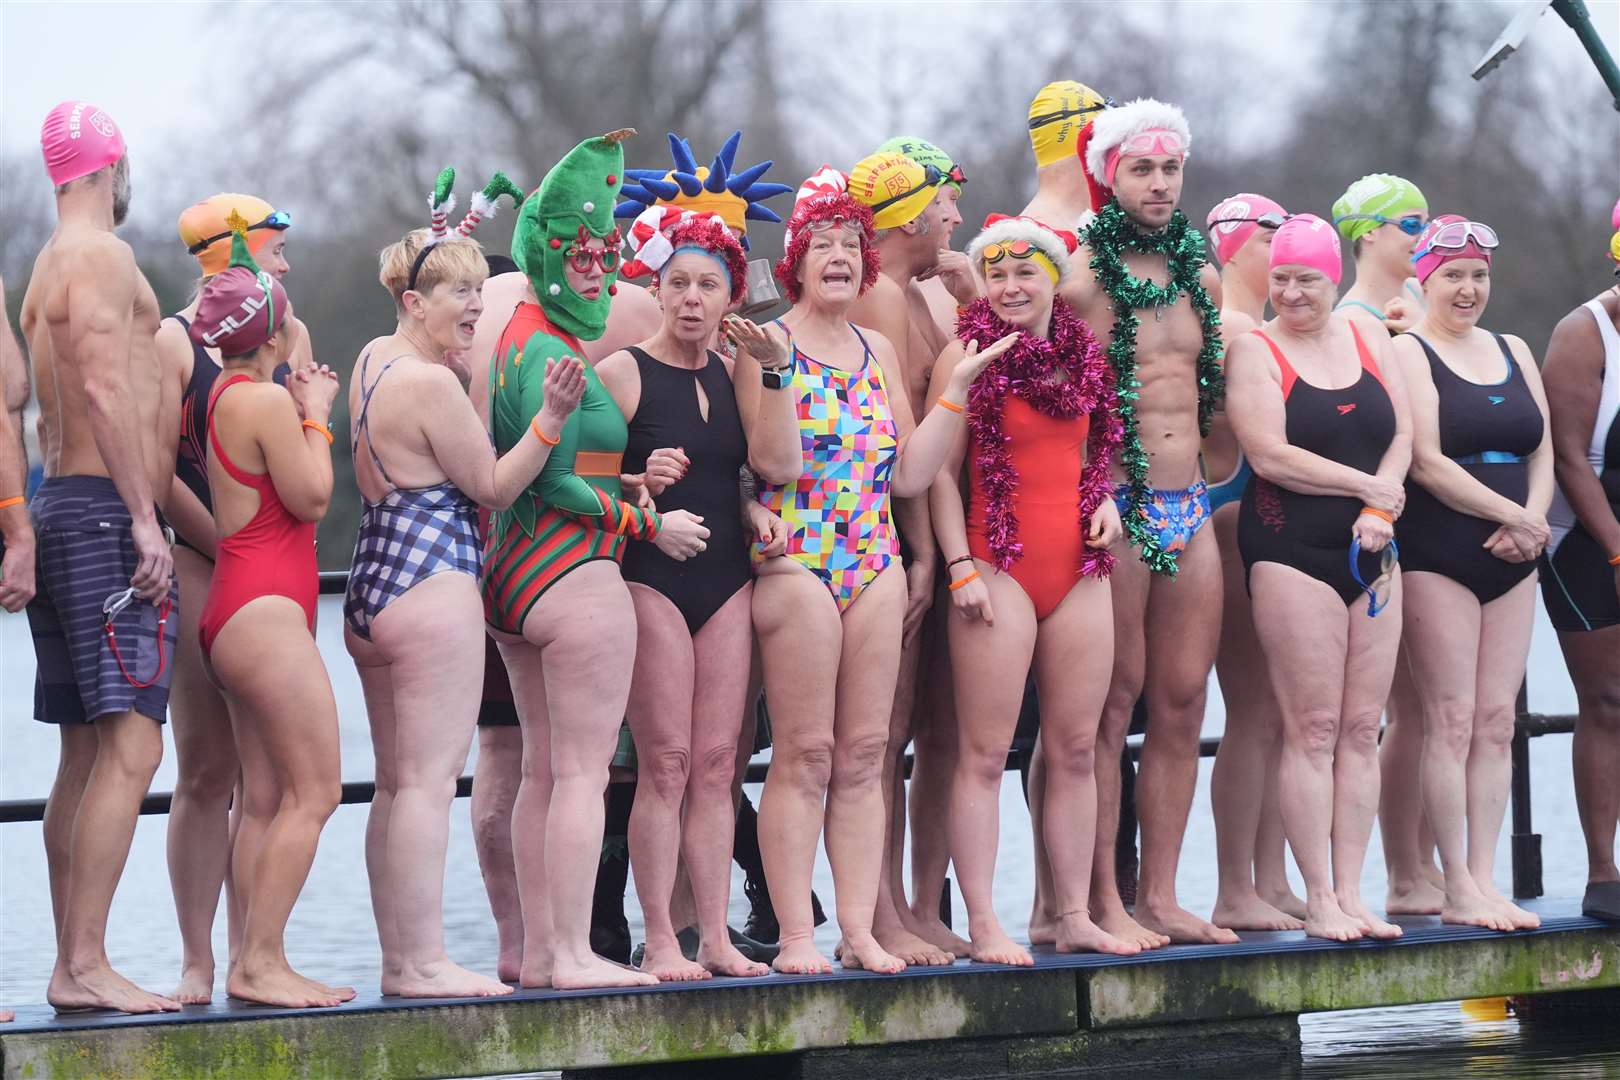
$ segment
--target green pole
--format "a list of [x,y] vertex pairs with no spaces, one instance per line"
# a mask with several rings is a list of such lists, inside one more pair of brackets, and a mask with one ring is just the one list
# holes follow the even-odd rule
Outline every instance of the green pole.
[[1553,0],[1552,7],[1576,34],[1599,71],[1613,98],[1614,107],[1620,112],[1620,71],[1592,24],[1585,0]]

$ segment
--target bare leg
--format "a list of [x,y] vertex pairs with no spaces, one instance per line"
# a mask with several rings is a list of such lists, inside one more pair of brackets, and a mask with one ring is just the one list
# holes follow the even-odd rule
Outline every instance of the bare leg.
[[380,989],[384,995],[397,995],[400,978],[400,959],[393,891],[387,870],[387,853],[390,817],[398,785],[396,744],[398,731],[392,666],[389,659],[375,643],[361,639],[345,625],[344,637],[347,650],[355,663],[365,701],[374,757],[374,794],[368,810],[364,840],[364,848],[370,898],[381,951]]
[[[1051,863],[1045,836],[1046,779],[1047,773],[1043,743],[1038,729],[1029,760],[1026,794],[1026,804],[1030,817],[1034,847],[1032,860],[1035,873],[1034,892],[1028,930],[1031,945],[1055,944],[1057,936]],[[1116,819],[1119,804],[1116,798]]]
[[1509,918],[1515,929],[1534,929],[1541,924],[1538,916],[1512,903],[1493,883],[1496,850],[1511,783],[1511,745],[1515,730],[1517,693],[1522,682],[1530,643],[1536,597],[1536,576],[1532,574],[1507,593],[1483,607],[1472,741],[1467,762],[1468,861],[1470,873],[1480,890]]
[[184,602],[178,606],[180,625],[171,686],[170,717],[177,762],[177,776],[168,820],[167,859],[182,944],[182,968],[178,985],[169,997],[184,1004],[203,1004],[211,999],[215,970],[211,934],[230,860],[230,805],[239,771],[227,706],[205,672],[197,637],[197,625],[210,583],[213,563],[190,549],[175,547],[174,560]]
[[[637,636],[634,674],[630,686],[628,715],[637,750],[638,777],[628,832],[630,863],[644,915],[645,953],[640,969],[664,982],[709,979],[709,970],[683,956],[669,909],[682,848],[682,816],[692,769],[693,690],[695,677],[694,644],[682,614],[669,599],[646,585],[631,583],[629,588],[635,609]],[[729,863],[729,836],[724,848]]]
[[1332,860],[1334,815],[1334,751],[1339,738],[1349,632],[1345,607],[1335,590],[1294,568],[1263,561],[1252,567],[1250,578],[1257,634],[1261,642],[1284,723],[1283,749],[1279,772],[1279,796],[1284,828],[1307,889],[1306,934],[1341,941],[1357,940],[1364,934],[1359,920],[1342,911],[1334,887]]
[[498,977],[504,981],[517,981],[523,949],[524,927],[513,857],[513,805],[522,776],[523,737],[520,727],[486,726],[478,730],[479,751],[471,799],[472,827],[475,849],[498,934]]
[[1287,890],[1276,801],[1275,773],[1281,736],[1281,722],[1254,626],[1236,535],[1236,505],[1219,509],[1213,522],[1219,546],[1224,584],[1223,619],[1216,668],[1225,707],[1226,725],[1211,775],[1211,799],[1216,831],[1219,888],[1212,915],[1213,923],[1235,930],[1302,930],[1303,922],[1265,900],[1258,887],[1263,859],[1259,849],[1262,822],[1270,811],[1272,828],[1267,831],[1272,885]]
[[1379,821],[1389,882],[1385,908],[1391,915],[1439,914],[1444,905],[1445,893],[1430,877],[1430,851],[1434,837],[1424,806],[1422,781],[1425,732],[1424,702],[1414,681],[1409,644],[1402,644],[1387,710],[1387,723],[1380,746],[1381,787]]
[[352,989],[324,995],[290,968],[284,952],[284,929],[313,862],[321,830],[338,803],[341,787],[337,711],[324,665],[298,605],[283,596],[261,596],[239,610],[216,636],[211,659],[236,724],[250,725],[274,776],[259,776],[244,757],[244,783],[249,792],[268,781],[279,790],[279,802],[260,843],[246,893],[246,921],[240,958],[226,982],[232,997],[264,1004],[295,1007],[334,1006],[353,996]]
[[779,954],[771,965],[779,972],[795,974],[831,973],[831,965],[814,947],[810,896],[817,838],[821,832],[834,752],[834,714],[843,630],[836,605],[825,587],[808,571],[794,564],[760,573],[754,585],[753,618],[760,645],[767,698],[773,727],[772,763],[760,800],[758,833],[771,898],[781,929]]
[[[544,822],[543,860],[535,866],[533,846],[513,840],[524,907],[526,942],[522,982],[534,986],[543,975],[555,989],[652,985],[658,980],[616,965],[592,953],[589,938],[592,897],[601,850],[608,769],[626,706],[634,661],[635,611],[616,564],[596,560],[573,569],[543,595],[525,619],[524,639],[540,649],[538,681],[532,649],[506,655],[525,726],[525,777],[514,812],[514,822]],[[526,813],[531,781],[543,768],[549,781],[547,807]],[[549,930],[548,953],[530,951],[540,928]],[[538,893],[544,894],[539,928],[531,924],[530,909],[540,903]],[[543,689],[542,700],[531,696],[537,681]]]
[[1377,757],[1379,724],[1387,699],[1400,639],[1404,584],[1397,572],[1387,607],[1388,620],[1367,617],[1368,598],[1360,597],[1348,607],[1348,641],[1343,673],[1343,696],[1339,713],[1341,719],[1333,763],[1333,872],[1339,908],[1348,916],[1358,920],[1363,934],[1387,941],[1401,936],[1401,927],[1373,915],[1361,896],[1360,881],[1378,803],[1380,776]]
[[1032,966],[1032,955],[1013,941],[995,914],[993,891],[1000,825],[999,804],[1007,752],[1014,735],[1027,672],[1034,654],[1037,627],[1033,607],[1023,590],[1010,576],[994,572],[987,563],[975,563],[989,592],[995,625],[958,615],[952,617],[949,632],[958,716],[959,748],[948,821],[952,854],[968,915],[971,956],[975,961]]
[[[1122,904],[1116,873],[1115,854],[1120,818],[1121,792],[1120,761],[1135,704],[1141,693],[1145,677],[1146,649],[1144,626],[1149,598],[1151,571],[1130,555],[1119,560],[1111,576],[1115,650],[1110,682],[1096,741],[1097,773],[1097,829],[1092,865],[1090,904],[1093,919],[1105,932],[1146,949],[1169,945],[1169,937],[1136,921]],[[1038,791],[1032,782],[1032,799]]]
[[1177,578],[1152,581],[1143,627],[1152,677],[1144,686],[1149,718],[1136,792],[1142,831],[1142,870],[1134,918],[1144,927],[1179,943],[1234,943],[1239,939],[1232,930],[1217,926],[1181,907],[1176,898],[1176,872],[1198,776],[1199,748],[1209,677],[1219,643],[1222,576],[1214,530],[1201,528],[1180,556]]
[[484,639],[482,602],[475,579],[465,574],[445,572],[418,583],[379,614],[372,624],[374,642],[391,663],[394,794],[387,820],[382,878],[393,920],[394,985],[384,990],[408,997],[484,997],[510,994],[510,987],[452,962],[444,949],[443,892],[449,816],[458,777],[465,766],[474,729],[483,674]]
[[938,599],[924,628],[923,675],[920,681],[914,727],[914,762],[909,794],[910,820],[927,824],[911,832],[912,895],[909,927],[920,937],[953,956],[966,955],[970,944],[942,921],[939,911],[950,859],[948,816],[957,761],[957,722],[946,628],[950,617],[950,605]]
[[[95,755],[72,824],[57,959],[47,991],[47,1001],[59,1010],[102,1009],[141,1013],[178,1010],[179,1002],[142,990],[112,969],[104,948],[109,907],[125,864],[139,809],[162,754],[161,730],[156,722],[136,712],[105,715],[96,721]],[[83,751],[82,736],[73,734],[74,751]]]
[[881,781],[886,830],[873,926],[874,935],[884,950],[903,959],[909,965],[945,965],[954,961],[954,955],[918,935],[910,926],[911,909],[904,892],[903,875],[907,806],[904,754],[912,734],[912,725],[920,695],[920,676],[926,636],[920,631],[912,641],[902,643],[895,694],[891,710]]
[[99,739],[97,726],[93,724],[58,725],[60,748],[58,768],[43,814],[43,836],[46,855],[54,926],[53,938],[60,943],[67,905],[74,826],[90,775],[95,764]]
[[832,763],[825,818],[825,844],[834,879],[838,920],[844,947],[841,956],[843,964],[890,975],[906,968],[905,961],[883,949],[872,932],[883,863],[883,763],[900,656],[899,628],[905,605],[905,577],[897,562],[878,575],[842,614],[842,643],[837,682]]
[[1620,881],[1615,859],[1616,826],[1620,815],[1620,785],[1613,781],[1620,773],[1620,625],[1595,631],[1559,633],[1559,641],[1577,692],[1578,712],[1572,755],[1576,802],[1588,854],[1588,885]]

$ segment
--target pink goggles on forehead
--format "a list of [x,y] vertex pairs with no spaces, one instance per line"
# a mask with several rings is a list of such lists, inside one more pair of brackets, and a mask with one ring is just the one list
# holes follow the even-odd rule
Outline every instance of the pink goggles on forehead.
[[1186,146],[1178,132],[1163,128],[1151,128],[1132,135],[1116,147],[1108,150],[1105,158],[1106,180],[1112,187],[1120,160],[1124,156],[1172,155],[1182,157],[1186,155]]

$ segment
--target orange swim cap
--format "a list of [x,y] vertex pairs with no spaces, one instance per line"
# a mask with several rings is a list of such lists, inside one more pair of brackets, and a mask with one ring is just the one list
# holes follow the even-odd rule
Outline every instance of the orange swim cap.
[[231,230],[226,222],[233,210],[250,223],[247,235],[249,251],[257,255],[276,233],[286,229],[291,222],[285,214],[278,214],[268,202],[255,196],[237,193],[219,193],[190,206],[179,217],[178,230],[181,241],[197,259],[205,277],[217,274],[228,266],[231,256]]

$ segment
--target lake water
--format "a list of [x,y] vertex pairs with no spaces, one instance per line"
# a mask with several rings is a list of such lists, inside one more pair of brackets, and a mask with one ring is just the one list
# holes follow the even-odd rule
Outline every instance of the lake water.
[[[1284,1075],[1316,1077],[1454,1077],[1458,1076],[1620,1077],[1620,1030],[1612,1025],[1550,1040],[1512,1018],[1481,1018],[1454,1003],[1303,1017],[1304,1054]],[[307,888],[289,923],[286,948],[293,965],[322,980],[375,986],[379,959],[363,864],[364,806],[343,806],[328,824]],[[166,817],[142,817],[110,916],[107,951],[120,971],[151,989],[168,990],[177,975],[180,949],[164,855]],[[40,1002],[54,958],[45,863],[38,823],[0,825],[0,1003]],[[33,653],[24,617],[0,614],[0,799],[44,798],[58,758],[56,732],[31,720]],[[1547,895],[1579,896],[1586,866],[1571,786],[1568,736],[1550,736],[1531,741],[1536,828],[1542,835]],[[454,803],[444,905],[448,948],[455,960],[493,974],[496,939],[472,845],[467,800]],[[338,598],[324,598],[319,638],[332,675],[342,718],[343,778],[371,779],[372,757],[358,680],[341,642],[341,616]],[[1031,875],[1027,817],[1015,774],[1010,773],[1002,794],[1002,836],[997,895],[998,914],[1017,937],[1028,916]],[[1215,896],[1214,835],[1208,797],[1209,760],[1203,761],[1178,883],[1183,904],[1207,913]],[[1573,713],[1574,699],[1551,628],[1539,614],[1530,660],[1530,704],[1538,712]],[[1382,857],[1375,831],[1363,885],[1375,907],[1383,895]],[[1225,715],[1213,682],[1205,734],[1221,732]],[[1505,828],[1498,861],[1498,886],[1509,892],[1509,846]],[[153,789],[171,790],[175,778],[171,743]],[[747,915],[738,871],[733,886],[732,922],[739,925]],[[833,896],[825,856],[818,859],[816,888],[825,901]],[[640,928],[632,881],[625,905],[638,940]],[[1239,1071],[1177,1069],[1182,1076],[1239,1076]],[[818,943],[830,953],[837,934],[830,923],[818,932]],[[216,929],[216,956],[225,957],[223,917]]]

